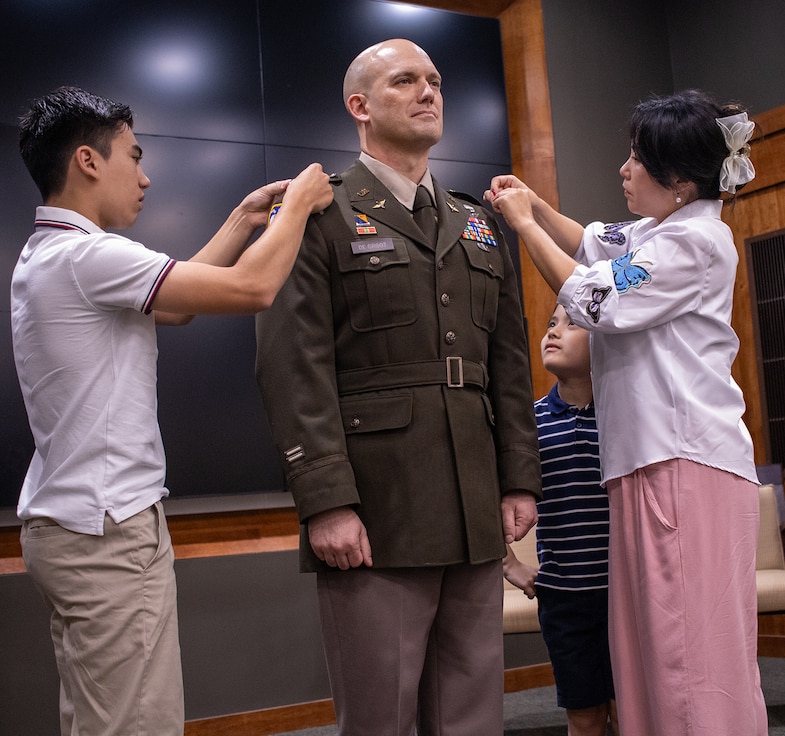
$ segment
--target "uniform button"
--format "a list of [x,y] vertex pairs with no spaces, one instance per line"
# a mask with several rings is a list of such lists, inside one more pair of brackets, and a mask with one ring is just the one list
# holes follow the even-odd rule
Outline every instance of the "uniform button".
[[445,261],[441,260],[437,263],[437,266],[436,266],[438,270],[442,270],[445,266],[444,262]]
[[457,334],[453,331],[448,331],[445,335],[445,341],[449,346],[455,343],[457,339]]
[[379,257],[374,255],[370,257],[369,262],[372,265],[378,265],[382,261]]
[[355,416],[351,421],[349,425],[353,428],[357,428],[361,425],[361,421],[360,418]]
[[440,298],[442,305],[447,306],[450,304],[451,300],[450,296],[446,293],[443,293]]

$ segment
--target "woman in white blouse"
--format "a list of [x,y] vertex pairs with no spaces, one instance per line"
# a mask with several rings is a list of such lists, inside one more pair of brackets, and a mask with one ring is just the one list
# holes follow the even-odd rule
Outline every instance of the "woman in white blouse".
[[610,568],[610,639],[621,734],[626,736],[767,735],[767,716],[758,673],[755,556],[758,522],[758,491],[751,439],[741,419],[745,402],[730,373],[739,342],[730,324],[737,254],[730,229],[721,221],[721,192],[732,193],[755,176],[747,145],[755,125],[739,105],[720,105],[699,90],[688,91],[639,103],[630,122],[631,155],[619,170],[629,211],[642,218],[632,222],[583,226],[555,211],[515,176],[495,176],[485,197],[520,235],[532,259],[574,322],[591,331],[591,352],[603,481],[609,492],[611,515]]

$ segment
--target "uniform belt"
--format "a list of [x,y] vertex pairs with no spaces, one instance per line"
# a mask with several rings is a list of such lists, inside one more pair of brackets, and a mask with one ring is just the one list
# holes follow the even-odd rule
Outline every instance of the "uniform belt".
[[457,356],[452,356],[442,360],[434,360],[392,364],[337,372],[337,382],[338,392],[341,396],[359,392],[426,385],[443,385],[449,388],[461,388],[465,386],[474,386],[486,390],[488,383],[488,375],[484,364],[465,360]]

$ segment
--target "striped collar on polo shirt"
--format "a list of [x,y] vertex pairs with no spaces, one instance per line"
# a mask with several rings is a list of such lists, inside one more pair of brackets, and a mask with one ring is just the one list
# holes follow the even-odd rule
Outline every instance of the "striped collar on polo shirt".
[[79,226],[69,222],[45,219],[36,219],[34,224],[35,228],[48,227],[57,229],[78,231],[89,235],[89,231]]

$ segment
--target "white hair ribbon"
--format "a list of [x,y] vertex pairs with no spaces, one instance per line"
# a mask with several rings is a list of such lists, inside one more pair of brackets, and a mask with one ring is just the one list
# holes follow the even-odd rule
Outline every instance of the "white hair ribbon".
[[717,118],[716,121],[722,131],[729,154],[724,160],[720,172],[719,187],[721,191],[735,193],[737,186],[750,182],[755,176],[755,171],[750,158],[750,146],[748,142],[753,134],[755,123],[749,120],[746,112],[721,118]]

